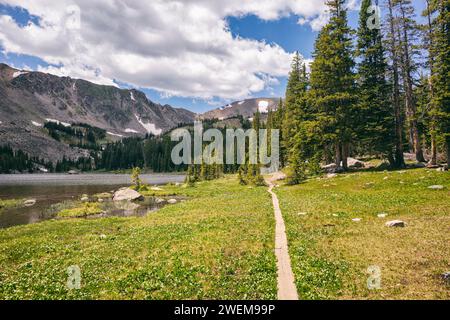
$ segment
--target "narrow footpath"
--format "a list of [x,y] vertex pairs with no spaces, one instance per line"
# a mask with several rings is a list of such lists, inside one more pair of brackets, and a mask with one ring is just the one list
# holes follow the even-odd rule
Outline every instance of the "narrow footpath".
[[272,191],[275,186],[274,183],[277,179],[277,175],[275,175],[266,180],[269,185],[268,191],[272,196],[274,210],[276,223],[275,246],[275,254],[277,259],[278,277],[278,300],[299,300],[293,272],[291,266],[291,262],[289,254],[286,230],[284,221],[279,204],[278,196]]

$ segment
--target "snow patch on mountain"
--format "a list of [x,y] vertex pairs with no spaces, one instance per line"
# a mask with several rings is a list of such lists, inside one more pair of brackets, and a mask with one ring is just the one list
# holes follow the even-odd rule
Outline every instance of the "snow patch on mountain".
[[245,101],[242,101],[238,102],[238,105],[242,105],[246,102]]
[[17,71],[13,73],[13,78],[16,78],[22,75],[27,74],[30,72],[21,71]]
[[62,122],[58,120],[47,118],[46,121],[49,122],[59,124],[64,126],[65,127],[71,127],[71,124],[64,122]]
[[141,118],[137,115],[135,115],[135,116],[137,120],[147,132],[155,135],[159,135],[162,133],[162,129],[157,129],[155,124],[149,123],[144,123]]
[[258,104],[258,108],[260,113],[267,113],[269,112],[268,108],[269,106],[269,102],[267,101],[260,101]]
[[119,137],[123,138],[125,136],[118,134],[116,134],[111,132],[107,132],[108,135],[112,136]]
[[32,125],[34,125],[36,127],[42,127],[44,126],[40,123],[33,121],[31,121]]
[[126,130],[125,128],[125,133],[131,133],[138,134],[139,132],[135,130],[127,128]]
[[136,100],[132,91],[130,91],[130,97],[132,101],[136,101]]

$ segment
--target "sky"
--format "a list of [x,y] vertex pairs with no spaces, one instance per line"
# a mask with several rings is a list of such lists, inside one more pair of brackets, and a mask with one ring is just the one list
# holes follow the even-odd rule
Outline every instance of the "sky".
[[[185,108],[200,113],[232,102],[254,97],[282,97],[284,93],[293,53],[298,50],[306,61],[310,62],[317,33],[327,20],[326,7],[323,0],[155,0],[149,1],[119,0],[115,1],[107,0],[0,0],[0,61],[21,69],[41,71],[63,76],[86,79],[95,83],[142,90],[154,102]],[[357,27],[359,0],[349,0],[349,22],[353,29]],[[416,5],[420,7],[423,1],[415,0]]]

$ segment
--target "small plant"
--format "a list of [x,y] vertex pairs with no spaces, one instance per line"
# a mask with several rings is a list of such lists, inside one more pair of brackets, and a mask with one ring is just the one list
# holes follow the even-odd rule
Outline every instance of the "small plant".
[[23,200],[18,200],[15,199],[11,200],[0,200],[0,210],[10,208],[19,207],[23,202]]
[[133,168],[131,178],[133,184],[136,191],[140,191],[142,186],[142,182],[140,178],[141,170],[139,167],[135,167],[137,168]]

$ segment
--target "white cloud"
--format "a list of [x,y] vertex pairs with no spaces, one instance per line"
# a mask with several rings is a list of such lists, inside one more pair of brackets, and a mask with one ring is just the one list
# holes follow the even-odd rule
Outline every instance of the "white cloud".
[[[62,0],[58,1],[48,0],[25,1],[21,0],[0,0],[2,4],[22,7],[41,19],[39,25],[31,23],[24,27],[18,26],[10,16],[0,16],[0,43],[6,51],[37,56],[53,66],[39,67],[40,71],[86,79],[101,84],[116,85],[114,79],[133,86],[156,89],[164,95],[192,97],[210,100],[219,99],[242,99],[273,85],[278,77],[288,75],[292,55],[279,46],[249,39],[233,38],[226,22],[226,17],[253,14],[264,20],[275,20],[293,13],[316,28],[326,19],[324,2],[315,0],[186,0],[182,1],[168,0],[137,1],[129,0]],[[73,14],[74,3],[80,8],[80,28],[77,30],[77,16]]]

